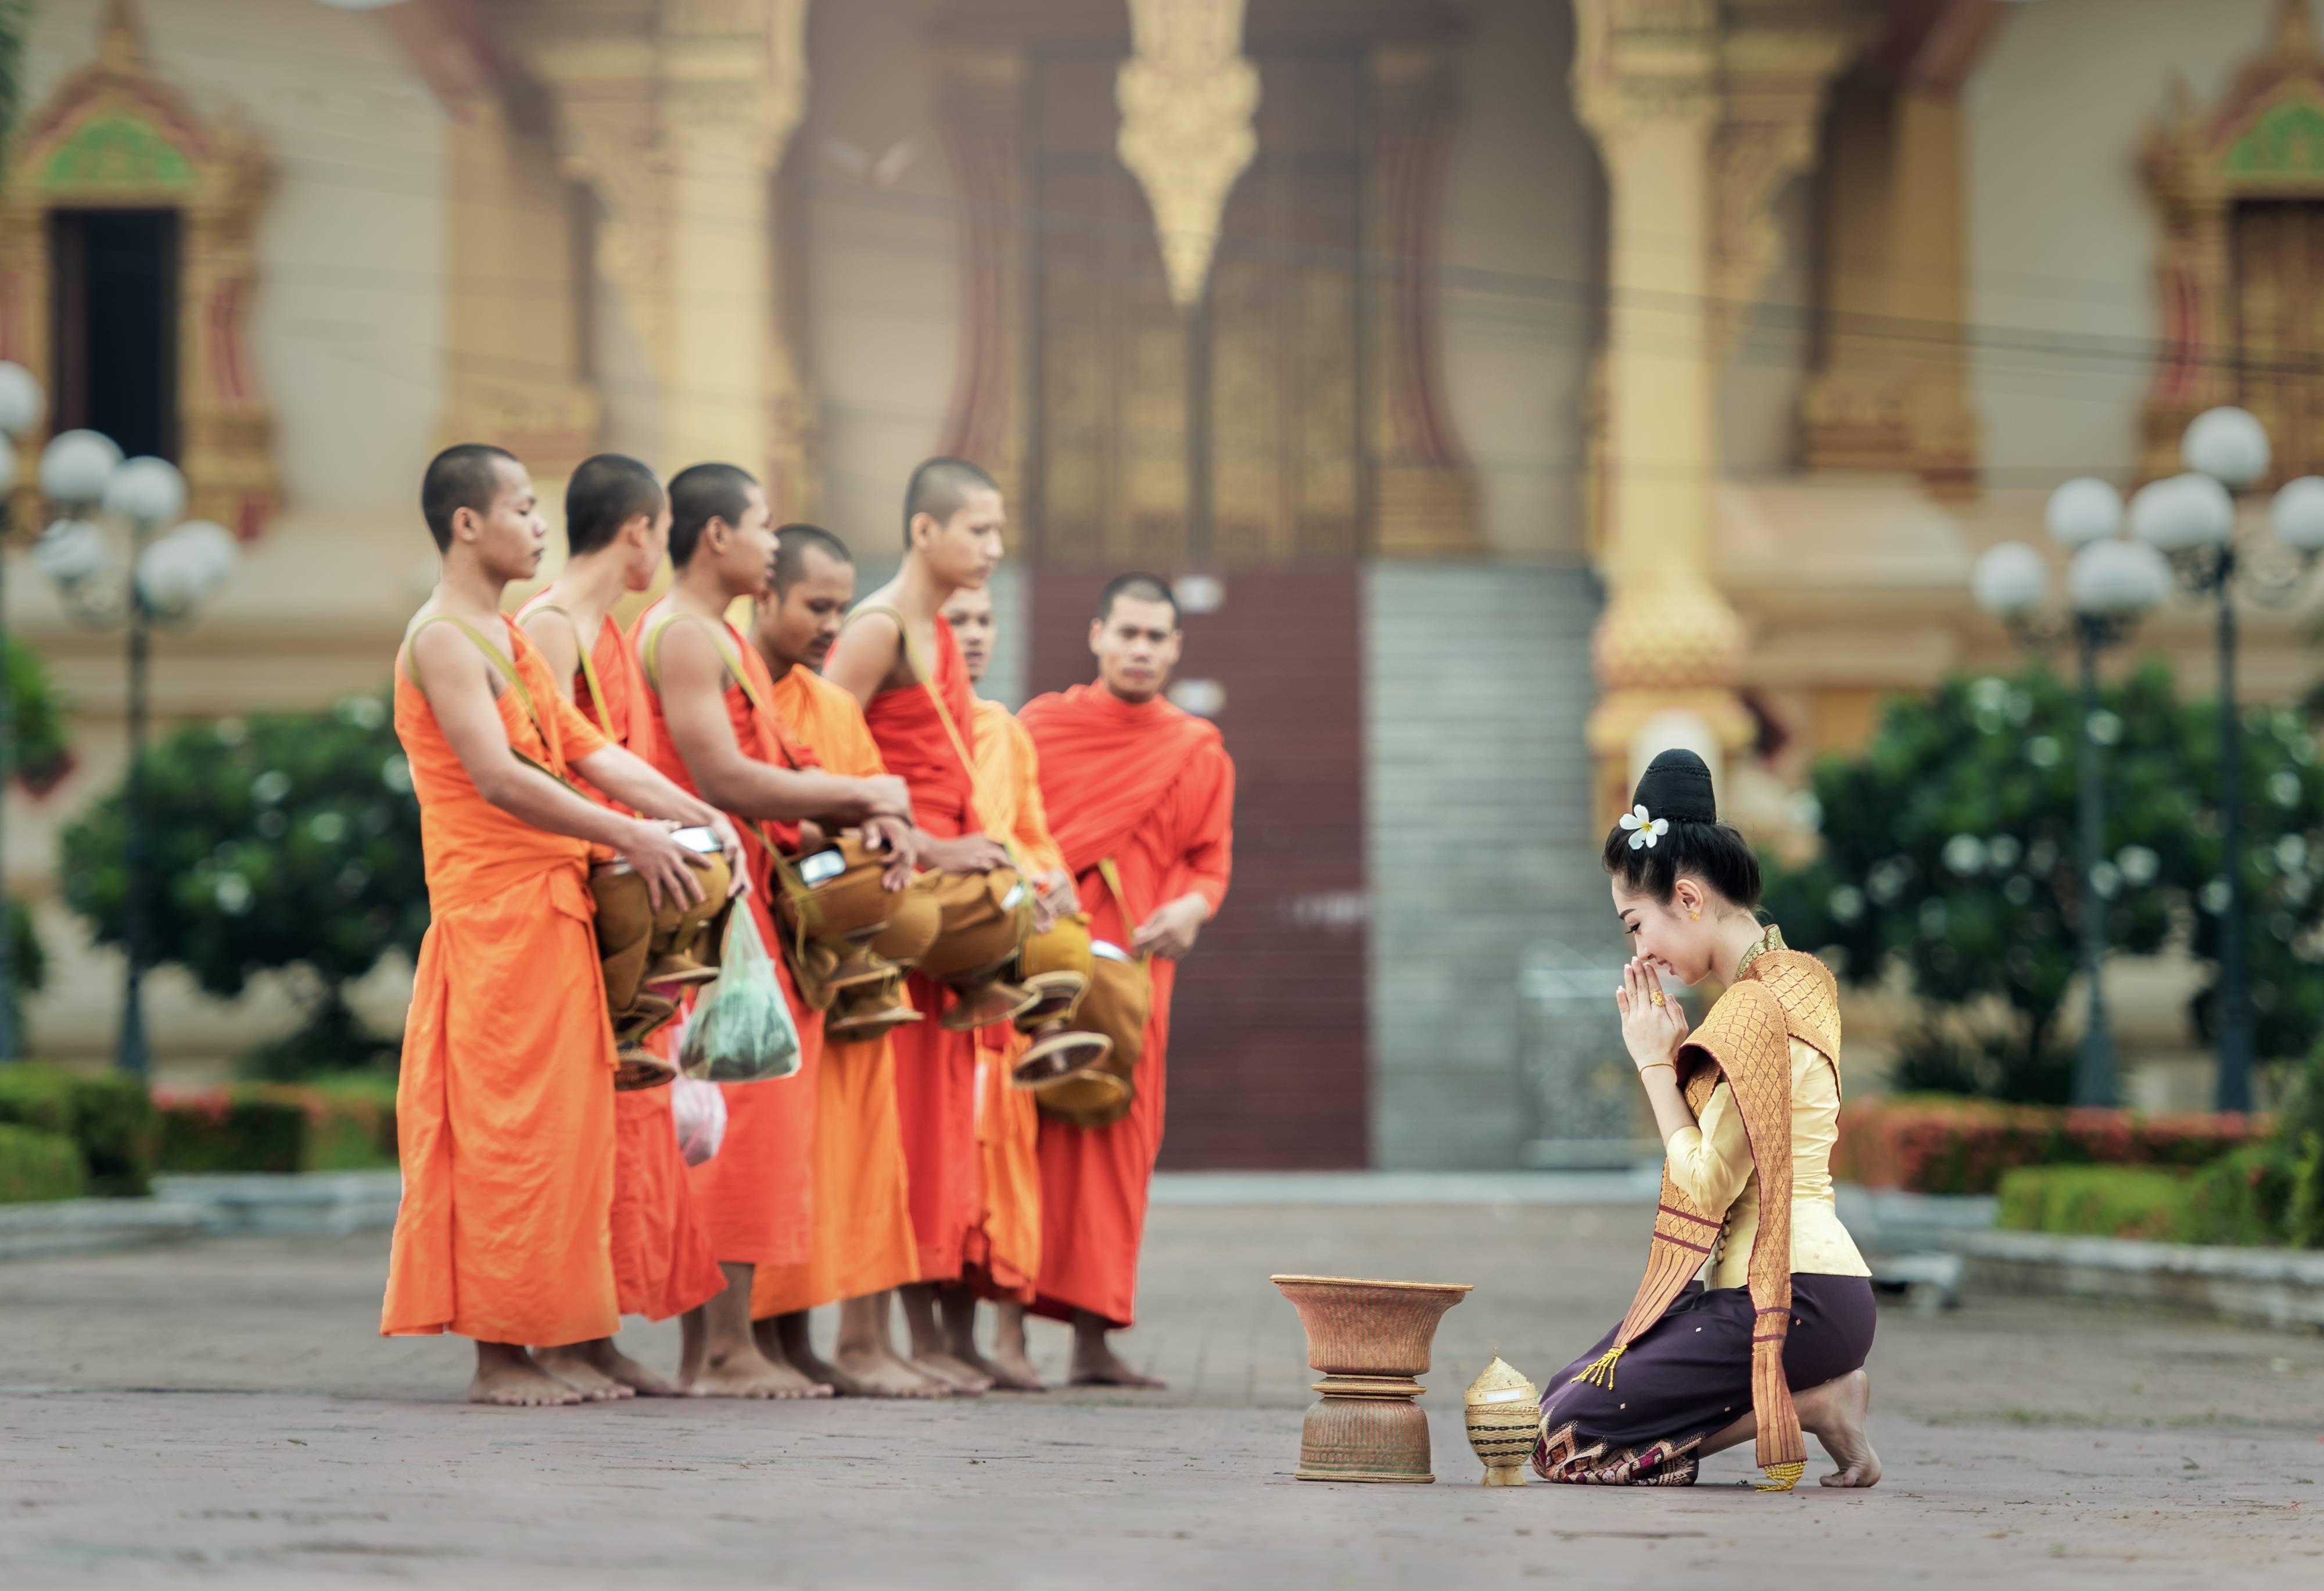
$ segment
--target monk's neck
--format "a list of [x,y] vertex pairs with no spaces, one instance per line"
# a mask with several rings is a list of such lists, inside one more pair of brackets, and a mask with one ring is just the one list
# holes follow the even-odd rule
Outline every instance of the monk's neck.
[[553,603],[572,616],[576,630],[584,638],[594,639],[614,605],[627,591],[626,574],[616,560],[593,554],[570,560],[548,591]]
[[674,609],[715,621],[722,621],[735,598],[751,593],[733,591],[713,570],[696,566],[680,571],[665,599]]
[[927,562],[916,553],[908,555],[893,581],[887,587],[888,605],[892,606],[917,628],[930,628],[944,606],[962,587],[941,580]]
[[475,623],[501,618],[502,602],[509,580],[459,555],[461,549],[456,547],[452,555],[445,558],[435,600],[438,611]]

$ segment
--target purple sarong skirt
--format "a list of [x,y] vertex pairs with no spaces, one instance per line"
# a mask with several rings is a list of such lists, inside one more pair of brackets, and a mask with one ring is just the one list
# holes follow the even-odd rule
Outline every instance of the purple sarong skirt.
[[[1631,1343],[1615,1366],[1610,1388],[1574,1379],[1610,1347],[1619,1322],[1545,1388],[1542,1437],[1535,1453],[1535,1468],[1547,1478],[1592,1484],[1691,1485],[1699,1464],[1694,1451],[1702,1439],[1748,1412],[1754,1308],[1747,1288],[1706,1289],[1699,1282],[1689,1285],[1656,1322]],[[1869,1281],[1861,1277],[1794,1273],[1792,1316],[1783,1354],[1787,1380],[1795,1393],[1846,1375],[1866,1363],[1875,1335],[1876,1306]]]

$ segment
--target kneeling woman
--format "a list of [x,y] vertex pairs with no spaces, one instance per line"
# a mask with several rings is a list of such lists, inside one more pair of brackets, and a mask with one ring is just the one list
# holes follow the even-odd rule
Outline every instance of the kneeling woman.
[[[1665,1144],[1666,1165],[1646,1275],[1626,1319],[1551,1384],[1534,1466],[1549,1481],[1609,1485],[1692,1485],[1702,1457],[1754,1438],[1768,1489],[1790,1489],[1804,1469],[1803,1426],[1840,1467],[1823,1485],[1869,1487],[1881,1473],[1864,1430],[1876,1311],[1866,1265],[1836,1215],[1828,1165],[1839,1110],[1840,1027],[1833,976],[1815,958],[1786,949],[1777,928],[1758,923],[1759,868],[1741,835],[1717,819],[1709,769],[1692,752],[1667,751],[1655,758],[1604,849],[1614,905],[1635,946],[1617,998],[1624,1035]],[[1694,1034],[1661,979],[1693,983],[1715,974],[1729,986]]]

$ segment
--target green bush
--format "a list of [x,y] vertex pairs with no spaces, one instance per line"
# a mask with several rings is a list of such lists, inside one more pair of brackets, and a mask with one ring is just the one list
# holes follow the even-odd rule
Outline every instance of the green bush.
[[[407,766],[383,697],[360,694],[323,713],[261,716],[182,727],[153,746],[147,763],[153,887],[149,903],[147,950],[156,961],[182,965],[205,992],[232,999],[260,971],[297,968],[314,980],[306,1028],[253,1054],[252,1067],[279,1076],[286,1070],[328,1071],[392,1064],[393,1041],[364,1033],[347,1010],[343,990],[394,948],[415,953],[429,918],[417,811]],[[117,791],[95,803],[61,835],[65,897],[102,944],[121,943],[127,877],[123,797]]]
[[161,1170],[184,1173],[287,1173],[380,1169],[396,1164],[393,1081],[386,1079],[350,1078],[308,1085],[254,1084],[169,1094],[161,1102]]
[[0,1067],[0,1122],[69,1137],[80,1151],[88,1192],[105,1196],[133,1197],[147,1193],[154,1162],[156,1126],[152,1101],[139,1081],[118,1073],[84,1074],[50,1064],[18,1063]]
[[69,1136],[16,1126],[0,1125],[0,1204],[64,1200],[80,1197],[85,1191],[86,1177],[79,1149]]
[[2196,1173],[2189,1183],[2185,1241],[2215,1245],[2265,1246],[2283,1243],[2296,1172],[2273,1140],[2243,1147]]
[[2167,1170],[2117,1166],[2024,1167],[2006,1173],[1999,1186],[1997,1225],[2003,1229],[2184,1242],[2191,1226],[2189,1178]]

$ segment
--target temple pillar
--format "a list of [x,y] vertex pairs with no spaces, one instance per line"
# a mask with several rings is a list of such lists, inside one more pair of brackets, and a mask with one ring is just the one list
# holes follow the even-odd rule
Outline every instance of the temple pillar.
[[1593,642],[1600,699],[1587,728],[1602,814],[1626,807],[1640,730],[1677,713],[1700,722],[1699,740],[1731,753],[1749,744],[1755,725],[1731,688],[1744,638],[1741,622],[1709,578],[1713,487],[1718,461],[1711,275],[1710,154],[1719,117],[1717,5],[1709,0],[1646,5],[1631,0],[1575,0],[1580,38],[1573,73],[1576,105],[1600,146],[1609,187],[1609,321],[1600,489],[1604,527],[1600,562],[1609,597]]
[[1030,418],[1026,321],[1028,256],[1023,99],[1027,69],[1022,50],[982,45],[965,38],[946,40],[943,57],[946,73],[944,108],[954,168],[962,190],[961,247],[963,279],[960,355],[940,452],[973,461],[989,470],[1012,504],[1029,501],[1023,490]]

